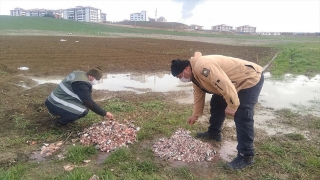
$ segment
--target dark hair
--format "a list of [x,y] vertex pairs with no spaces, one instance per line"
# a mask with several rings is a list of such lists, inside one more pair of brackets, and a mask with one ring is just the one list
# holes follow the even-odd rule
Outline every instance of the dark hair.
[[100,67],[96,67],[92,69],[90,69],[87,73],[87,75],[93,76],[96,80],[100,80],[102,77],[102,71]]
[[189,60],[185,60],[175,59],[177,60],[172,60],[171,67],[171,72],[173,76],[176,76],[182,72],[186,67],[190,65],[190,61]]

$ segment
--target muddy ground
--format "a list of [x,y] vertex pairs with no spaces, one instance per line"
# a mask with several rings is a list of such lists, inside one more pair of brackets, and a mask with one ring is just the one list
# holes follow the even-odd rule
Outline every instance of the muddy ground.
[[[83,37],[36,36],[0,36],[0,120],[1,124],[0,129],[1,134],[0,143],[8,142],[8,139],[14,139],[17,135],[21,135],[17,126],[17,121],[19,126],[23,126],[22,120],[28,122],[27,126],[34,126],[35,133],[42,133],[48,131],[52,128],[52,124],[47,122],[52,121],[52,117],[48,113],[44,105],[44,101],[51,91],[55,88],[56,84],[45,84],[37,86],[37,83],[31,80],[30,77],[65,76],[73,70],[82,70],[86,71],[95,66],[100,66],[105,73],[126,73],[141,74],[163,72],[169,72],[171,60],[176,58],[185,59],[189,59],[195,51],[201,51],[204,55],[211,54],[219,54],[236,57],[255,62],[263,66],[272,58],[275,53],[274,49],[264,47],[242,46],[222,45],[199,42],[140,38],[105,38]],[[94,99],[98,99],[118,96],[131,101],[148,101],[155,98],[165,101],[171,101],[178,96],[175,92],[168,95],[161,93],[150,93],[149,95],[137,96],[131,92],[117,92],[99,91],[97,90],[93,92]],[[10,160],[19,157],[26,157],[30,156],[30,152],[36,150],[33,148],[29,149],[24,147],[19,147],[11,146],[10,148],[6,147],[5,152],[1,148],[0,164],[7,165]],[[27,67],[30,69],[26,71],[19,70],[18,67]],[[21,82],[32,88],[25,88],[21,86]],[[233,135],[224,134],[225,137]],[[62,39],[67,41],[60,41]]]
[[[263,65],[274,55],[275,50],[263,47],[237,46],[212,44],[199,42],[151,39],[143,38],[99,38],[85,37],[25,36],[0,36],[0,72],[1,78],[0,82],[1,96],[1,121],[5,123],[1,127],[1,131],[10,131],[11,124],[12,122],[10,118],[13,114],[22,113],[26,117],[35,117],[42,116],[46,117],[46,111],[42,103],[55,85],[43,85],[30,89],[26,89],[17,85],[22,81],[31,87],[33,82],[28,77],[64,76],[74,70],[82,70],[86,71],[93,67],[98,66],[102,68],[105,73],[146,73],[169,72],[171,59],[189,59],[195,51],[201,51],[204,55],[209,54],[219,54],[242,58]],[[22,71],[18,69],[20,67],[29,67],[28,71]],[[29,118],[36,123],[40,123],[39,118]],[[60,41],[62,39],[67,41]]]

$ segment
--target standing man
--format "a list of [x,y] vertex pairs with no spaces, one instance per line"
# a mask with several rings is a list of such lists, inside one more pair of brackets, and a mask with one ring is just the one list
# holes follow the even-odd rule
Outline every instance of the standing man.
[[74,71],[65,78],[59,84],[48,97],[45,102],[45,104],[51,114],[58,116],[61,116],[55,121],[55,125],[66,125],[79,119],[87,115],[89,110],[89,109],[99,115],[104,116],[109,119],[113,119],[113,115],[111,113],[104,110],[92,100],[92,85],[97,84],[102,77],[102,73],[101,68],[97,67],[92,69],[87,72],[81,71]]
[[209,93],[213,94],[210,103],[211,108],[210,111],[211,116],[209,121],[210,125],[207,132],[197,133],[197,137],[221,141],[221,132],[223,123],[226,115],[233,116],[236,127],[238,146],[237,144],[238,156],[226,165],[232,169],[241,169],[254,164],[254,149],[253,145],[254,137],[254,107],[258,100],[258,97],[263,86],[264,78],[261,66],[251,62],[236,58],[219,55],[210,55],[204,56],[199,52],[195,52],[193,57],[189,60],[172,60],[171,69],[172,75],[184,82],[193,82],[194,94],[194,104],[193,115],[189,117],[188,122],[192,126],[203,113],[205,101],[205,93]]

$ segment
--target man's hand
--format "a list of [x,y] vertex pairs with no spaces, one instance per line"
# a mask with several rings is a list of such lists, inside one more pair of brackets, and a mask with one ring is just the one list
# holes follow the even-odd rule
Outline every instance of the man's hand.
[[108,112],[107,112],[105,117],[108,119],[113,119],[113,114],[112,114]]
[[226,108],[225,110],[225,114],[228,116],[232,116],[232,118],[235,114],[236,112],[237,111],[229,108]]
[[198,117],[199,116],[190,116],[188,119],[188,124],[191,125],[192,125],[197,121]]

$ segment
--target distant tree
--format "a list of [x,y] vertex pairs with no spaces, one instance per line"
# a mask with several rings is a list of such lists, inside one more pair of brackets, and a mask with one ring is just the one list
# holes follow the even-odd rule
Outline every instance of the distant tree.
[[55,17],[52,11],[48,11],[47,14],[44,15],[44,17],[48,17],[55,18]]

